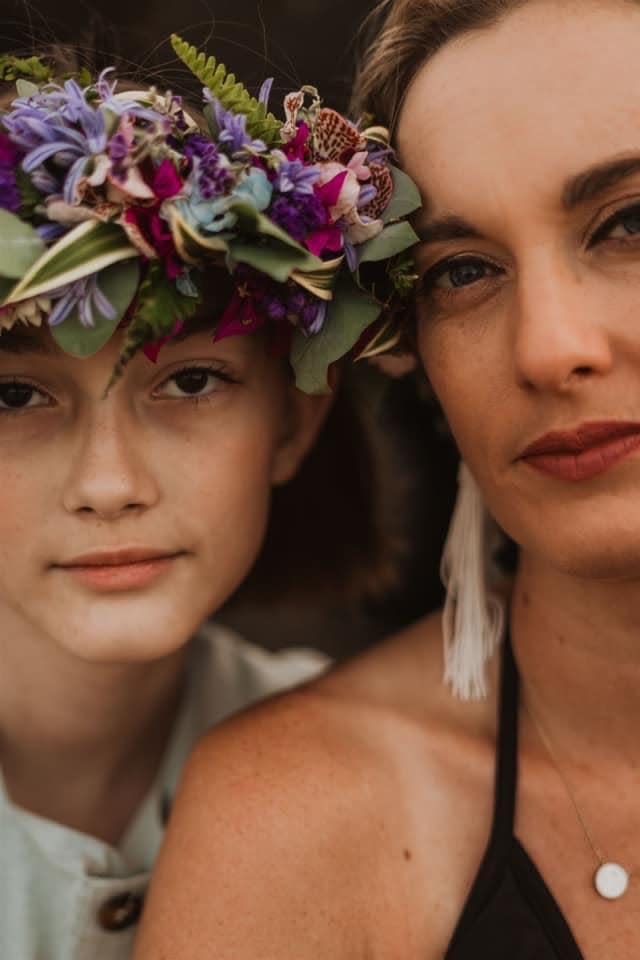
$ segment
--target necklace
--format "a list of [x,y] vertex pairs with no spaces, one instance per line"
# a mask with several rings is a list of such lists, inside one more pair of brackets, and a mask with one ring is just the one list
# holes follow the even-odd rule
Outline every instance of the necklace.
[[523,706],[529,717],[565,789],[570,800],[585,837],[598,863],[593,879],[594,888],[601,897],[607,900],[617,900],[624,896],[628,889],[633,874],[617,862],[610,861],[604,856],[600,848],[595,843],[578,804],[571,786],[560,766],[548,736],[528,705],[523,700]]

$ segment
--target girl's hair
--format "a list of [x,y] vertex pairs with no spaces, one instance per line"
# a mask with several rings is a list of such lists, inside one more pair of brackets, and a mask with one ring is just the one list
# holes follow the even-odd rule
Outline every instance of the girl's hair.
[[[382,442],[370,417],[364,415],[367,393],[360,388],[358,375],[348,370],[346,361],[331,411],[315,445],[293,480],[283,487],[275,489],[266,540],[253,572],[238,593],[237,600],[254,603],[311,601],[315,598],[321,604],[379,597],[396,585],[396,562],[404,551],[386,531],[381,502],[389,497],[390,474],[383,479],[385,455],[378,450]],[[212,268],[205,279],[205,302],[186,326],[212,329],[223,313],[235,289],[227,270]],[[96,73],[90,50],[79,57],[71,47],[58,46],[46,50],[46,56],[60,74],[77,72],[80,63]],[[0,350],[21,353],[42,337],[43,331],[22,326],[0,333]],[[0,83],[0,111],[7,108],[16,94],[14,85]],[[122,83],[121,89],[139,89],[144,80],[140,78]],[[205,123],[198,110],[185,102],[190,114]],[[157,75],[151,81],[160,87],[167,86]]]
[[510,11],[524,4],[528,0],[381,0],[364,23],[363,30],[365,44],[355,85],[353,100],[354,115],[361,113],[372,114],[376,121],[387,126],[393,131],[397,123],[408,89],[420,68],[448,42],[470,31],[491,27]]

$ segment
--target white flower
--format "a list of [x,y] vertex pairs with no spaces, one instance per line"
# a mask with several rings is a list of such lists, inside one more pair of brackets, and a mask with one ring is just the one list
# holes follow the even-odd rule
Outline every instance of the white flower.
[[47,297],[39,296],[0,308],[0,331],[10,329],[18,322],[29,325],[41,327],[44,317],[51,312],[51,300]]

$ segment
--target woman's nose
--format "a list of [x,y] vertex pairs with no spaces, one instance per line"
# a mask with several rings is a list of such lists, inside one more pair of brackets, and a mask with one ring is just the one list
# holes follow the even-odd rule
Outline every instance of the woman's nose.
[[78,429],[82,431],[70,462],[64,494],[64,507],[71,512],[85,512],[96,516],[103,520],[114,520],[135,510],[141,511],[154,505],[160,496],[158,486],[147,459],[142,434],[134,424],[134,415],[120,408],[112,395],[98,403],[86,416]]
[[581,275],[579,268],[549,257],[521,272],[518,289],[514,355],[518,380],[524,386],[542,391],[569,392],[586,379],[604,375],[610,370],[613,362],[610,333],[604,320],[610,311],[602,300],[603,291]]

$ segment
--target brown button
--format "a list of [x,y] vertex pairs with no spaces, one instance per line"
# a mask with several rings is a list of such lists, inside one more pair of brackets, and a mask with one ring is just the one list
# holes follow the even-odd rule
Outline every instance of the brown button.
[[136,924],[141,915],[144,898],[142,894],[124,893],[107,900],[98,910],[98,922],[103,929],[110,932],[120,932]]

